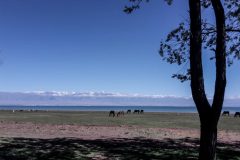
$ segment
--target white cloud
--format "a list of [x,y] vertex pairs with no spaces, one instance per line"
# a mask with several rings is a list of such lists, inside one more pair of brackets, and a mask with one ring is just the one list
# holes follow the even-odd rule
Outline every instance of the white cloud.
[[[70,92],[60,91],[62,92],[56,91],[36,91],[32,92],[0,92],[0,105],[135,105],[158,106],[194,106],[194,103],[191,97],[184,97],[172,95],[152,95],[130,94],[119,93],[103,92],[105,91],[99,92]],[[226,98],[224,104],[226,106],[240,106],[240,97],[233,97],[229,98]]]

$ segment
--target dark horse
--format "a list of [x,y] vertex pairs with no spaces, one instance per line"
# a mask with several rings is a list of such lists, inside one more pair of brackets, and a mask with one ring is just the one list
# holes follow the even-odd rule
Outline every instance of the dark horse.
[[236,112],[234,116],[234,117],[238,117],[236,116],[240,117],[240,112]]
[[125,113],[130,114],[131,112],[131,110],[127,110],[127,112]]
[[139,115],[140,111],[141,110],[134,110],[133,114],[134,113],[138,113]]
[[228,111],[224,111],[222,114],[223,117],[225,115],[228,116],[230,115],[230,112]]
[[109,113],[109,118],[110,116],[114,117],[115,115],[115,111],[111,110]]
[[144,112],[144,110],[140,110],[140,113],[143,114]]

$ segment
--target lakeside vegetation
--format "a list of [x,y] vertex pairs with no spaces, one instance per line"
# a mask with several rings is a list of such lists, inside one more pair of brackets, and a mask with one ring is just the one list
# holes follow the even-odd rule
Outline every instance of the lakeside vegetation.
[[[198,114],[194,113],[156,113],[133,114],[133,113],[118,117],[109,117],[108,112],[104,112],[74,111],[47,111],[49,112],[44,111],[30,112],[26,111],[20,112],[5,111],[1,110],[0,113],[0,121],[8,122],[29,122],[47,124],[75,124],[79,125],[114,126],[121,125],[136,126],[145,127],[168,128],[182,128],[199,129],[200,124],[199,123],[199,119]],[[229,130],[233,131],[240,132],[240,118],[234,118],[232,114],[229,116],[221,116],[218,126],[219,130]]]

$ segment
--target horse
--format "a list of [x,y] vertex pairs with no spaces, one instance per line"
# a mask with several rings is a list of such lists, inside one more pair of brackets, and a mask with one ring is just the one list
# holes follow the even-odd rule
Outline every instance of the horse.
[[140,114],[143,114],[144,112],[144,110],[140,110]]
[[134,113],[138,113],[139,115],[140,111],[141,110],[134,110],[133,114]]
[[230,114],[230,112],[228,111],[224,111],[222,114],[222,116],[229,116]]
[[111,110],[109,113],[109,118],[110,116],[115,117],[115,111]]
[[125,113],[130,114],[131,112],[131,110],[127,110],[127,112]]
[[240,117],[240,112],[236,112],[234,116],[234,117],[238,117],[236,116]]
[[120,116],[124,116],[124,111],[120,111],[117,113],[117,117]]

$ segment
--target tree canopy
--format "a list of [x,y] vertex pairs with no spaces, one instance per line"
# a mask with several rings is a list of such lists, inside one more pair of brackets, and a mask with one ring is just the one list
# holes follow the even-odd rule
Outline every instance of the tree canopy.
[[[176,28],[169,32],[165,40],[160,42],[160,46],[159,53],[163,60],[171,64],[176,64],[183,68],[182,72],[173,74],[172,77],[178,79],[183,82],[191,78],[189,67],[189,53],[190,39],[190,35],[189,20],[180,23]],[[240,60],[240,0],[223,0],[224,7],[225,11],[226,27],[226,49],[227,61],[228,67],[232,65],[235,59]],[[215,23],[211,22],[207,17],[202,17],[202,37],[203,47],[206,52],[211,54],[211,60],[215,60],[215,55],[210,53],[215,52],[216,40],[216,27]],[[129,0],[133,4],[127,7],[126,5],[124,10],[126,13],[130,13],[137,9],[139,9],[142,3],[151,1],[149,0]],[[207,10],[211,8],[211,1],[207,0],[202,0],[201,3],[203,9]],[[171,5],[173,2],[173,0],[164,0],[167,4]]]

